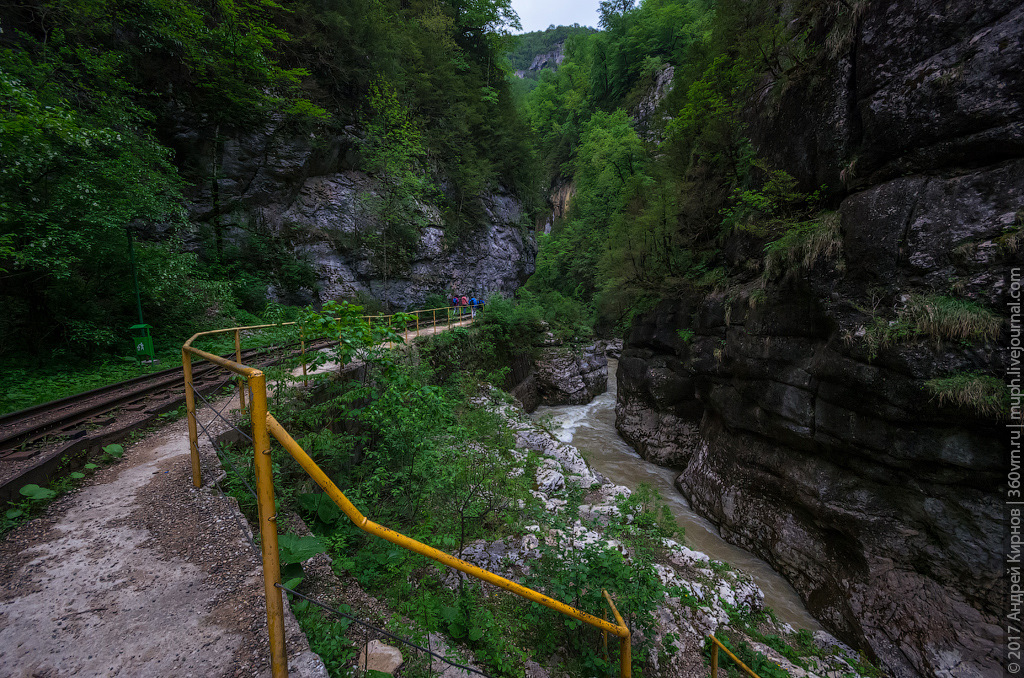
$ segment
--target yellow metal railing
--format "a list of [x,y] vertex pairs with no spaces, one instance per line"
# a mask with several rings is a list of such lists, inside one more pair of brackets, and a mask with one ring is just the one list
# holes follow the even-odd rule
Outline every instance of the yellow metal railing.
[[718,668],[719,648],[723,651],[746,673],[753,678],[760,678],[757,674],[736,657],[732,652],[713,635],[707,637],[712,641],[711,656],[711,672],[712,678],[718,678]]
[[[281,582],[270,445],[271,434],[360,530],[432,559],[601,630],[606,644],[608,632],[620,639],[620,677],[631,677],[631,634],[607,592],[602,592],[616,620],[614,624],[568,605],[368,520],[345,496],[268,411],[266,379],[263,371],[241,364],[240,331],[296,324],[295,323],[242,327],[197,333],[184,344],[182,350],[193,481],[195,487],[201,486],[195,401],[192,382],[191,357],[207,360],[245,378],[252,398],[249,406],[254,449],[259,527],[260,531],[272,674],[272,678],[288,678],[284,635],[283,594],[278,586]],[[229,332],[235,332],[236,361],[232,361],[191,346],[198,337]],[[451,311],[447,308],[417,312],[415,335],[420,335],[419,313],[433,312],[433,323],[437,325],[437,311]],[[245,409],[244,390],[239,384],[240,405]],[[367,320],[380,322],[391,316],[376,316]],[[303,336],[303,365],[305,341]]]

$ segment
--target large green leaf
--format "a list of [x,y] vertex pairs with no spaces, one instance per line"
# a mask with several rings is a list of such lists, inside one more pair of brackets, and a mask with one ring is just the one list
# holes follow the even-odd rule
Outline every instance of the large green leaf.
[[293,534],[280,534],[278,540],[280,558],[283,563],[302,563],[320,553],[327,552],[318,538],[314,536],[300,537]]
[[307,493],[299,496],[299,503],[302,507],[316,515],[320,521],[330,525],[336,523],[342,515],[340,510],[337,506],[329,497],[322,493]]
[[51,489],[43,488],[35,484],[29,484],[24,486],[20,489],[20,493],[24,496],[34,501],[48,500],[56,497],[57,493]]

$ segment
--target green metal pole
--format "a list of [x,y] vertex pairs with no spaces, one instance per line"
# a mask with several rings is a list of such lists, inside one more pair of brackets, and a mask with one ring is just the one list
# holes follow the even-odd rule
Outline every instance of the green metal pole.
[[142,311],[140,291],[137,276],[132,235],[131,236],[130,226],[126,226],[126,232],[128,239],[130,260],[134,283],[138,314],[139,316],[139,325],[144,324],[143,311]]

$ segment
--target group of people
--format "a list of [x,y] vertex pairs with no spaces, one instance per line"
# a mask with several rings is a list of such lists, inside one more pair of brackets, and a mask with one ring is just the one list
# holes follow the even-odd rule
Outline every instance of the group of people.
[[459,296],[455,293],[450,300],[454,309],[455,314],[459,316],[464,316],[467,312],[474,318],[477,311],[483,310],[485,302],[482,298],[478,299],[474,297]]

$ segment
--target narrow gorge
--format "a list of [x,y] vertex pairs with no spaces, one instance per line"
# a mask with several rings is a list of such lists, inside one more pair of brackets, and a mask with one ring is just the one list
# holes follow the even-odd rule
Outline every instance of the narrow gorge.
[[[301,386],[277,367],[272,407],[281,424],[365,514],[428,545],[507,575],[596,616],[605,612],[605,589],[625,613],[634,645],[624,670],[668,678],[707,674],[715,641],[725,643],[766,678],[991,678],[1022,673],[1016,624],[1022,596],[1008,510],[1019,489],[1021,405],[1020,289],[1024,242],[1024,2],[1020,0],[806,0],[631,0],[594,2],[594,21],[525,32],[511,0],[220,0],[202,5],[181,0],[27,0],[0,6],[0,366],[11,384],[0,393],[0,412],[12,412],[179,364],[185,340],[205,330],[241,327],[237,341],[284,346],[349,370],[304,370]],[[273,452],[280,506],[319,565],[285,547],[285,569],[294,583],[319,568],[318,593],[346,606],[349,594],[387,635],[450,648],[458,660],[497,678],[593,678],[618,666],[596,631],[438,568],[350,526],[281,450]],[[295,614],[331,678],[356,676],[359,653],[348,624],[295,601]],[[237,439],[210,453],[241,513],[256,522],[246,487],[253,448]],[[51,491],[38,487],[5,514],[5,535],[38,517]],[[436,675],[433,661],[416,655],[397,676]],[[86,474],[47,480],[67,492]],[[153,346],[135,343],[136,330],[152,331]]]
[[[791,89],[779,98],[775,115],[750,117],[754,147],[805,185],[827,184],[836,198],[826,243],[796,254],[790,271],[738,283],[727,291],[667,298],[632,324],[620,361],[616,425],[645,458],[682,470],[675,483],[694,508],[721,528],[723,536],[766,559],[794,585],[817,618],[844,641],[871,651],[897,676],[993,676],[1001,674],[1004,515],[1001,498],[1010,435],[1005,424],[984,411],[947,400],[928,387],[929,380],[965,373],[1007,374],[1012,364],[1006,325],[997,318],[992,329],[959,341],[934,335],[912,341],[879,339],[879,335],[914,314],[934,316],[943,294],[980,302],[1005,318],[1020,280],[1019,232],[1024,204],[1022,42],[1024,11],[1018,3],[947,4],[941,12],[927,1],[863,5],[847,40],[810,89]],[[724,256],[737,266],[751,254],[751,240],[738,235],[725,241]]]

